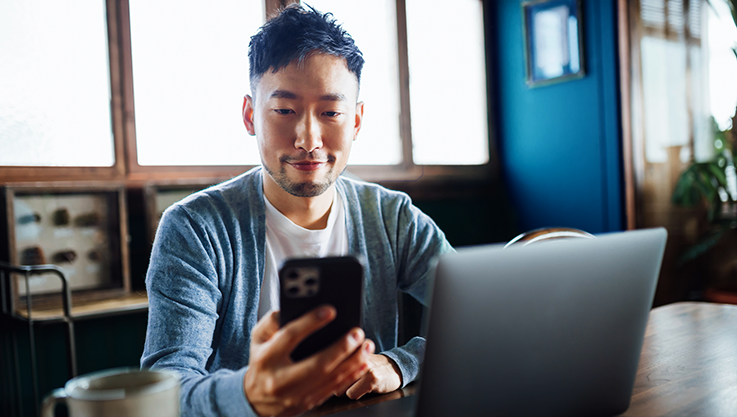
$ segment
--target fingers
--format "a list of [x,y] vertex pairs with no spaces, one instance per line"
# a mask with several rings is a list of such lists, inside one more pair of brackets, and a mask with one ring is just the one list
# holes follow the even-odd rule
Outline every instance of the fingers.
[[362,364],[366,364],[360,368],[360,372],[356,372],[349,375],[347,369],[345,373],[345,377],[340,378],[336,378],[335,388],[331,392],[338,394],[343,394],[357,381],[363,378],[370,369],[370,358],[374,352],[375,346],[371,340],[367,340],[362,346],[361,352],[362,356]]
[[[340,389],[344,390],[363,375],[368,369],[368,361],[374,349],[374,343],[367,339],[357,348],[351,349],[352,354],[331,372],[319,368],[316,361],[310,359],[287,365],[289,369],[284,369],[276,375],[260,375],[249,378],[249,373],[255,369],[250,367],[246,374],[244,383],[246,391],[246,397],[257,412],[262,415],[279,414],[298,414],[320,405],[333,395],[335,391]],[[303,369],[311,362],[313,366],[305,373]],[[347,334],[343,339],[349,339]],[[300,372],[295,372],[299,366]]]
[[272,311],[271,313],[264,316],[257,323],[252,332],[252,338],[255,343],[263,343],[269,340],[279,329],[279,311]]
[[326,305],[317,308],[290,322],[276,332],[282,334],[275,338],[272,353],[278,355],[288,356],[297,346],[300,343],[311,334],[323,327],[334,319],[336,315],[335,309],[331,306]]
[[373,378],[372,374],[367,374],[353,384],[348,389],[345,393],[347,397],[354,400],[358,400],[366,394],[372,392],[373,388]]
[[[365,356],[365,360],[367,361],[368,369],[370,369],[370,358],[374,352],[375,346],[372,341],[367,339],[362,345],[361,348]],[[346,391],[352,384],[356,382],[358,378],[355,378],[349,381],[335,381],[340,382],[340,386],[333,390],[334,395],[339,396],[345,395]],[[360,374],[359,377],[363,377]]]
[[321,375],[329,375],[333,373],[337,367],[345,362],[362,360],[354,354],[364,342],[365,335],[362,329],[358,328],[353,328],[344,336],[327,348],[297,363],[294,369],[294,375],[301,378],[307,378],[314,377],[316,370]]
[[291,387],[295,396],[304,398],[304,403],[308,409],[321,404],[332,396],[334,392],[347,389],[353,382],[357,380],[369,369],[368,362],[375,347],[373,342],[369,340],[364,340],[364,332],[359,328],[355,328],[328,348],[321,352],[294,364],[289,374],[291,379],[298,381],[310,381],[310,383]]
[[383,355],[371,355],[369,362],[370,369],[357,381],[346,390],[345,395],[349,398],[356,400],[368,393],[385,393],[393,391],[401,387],[402,383],[401,371],[395,362],[389,358]]
[[369,365],[368,360],[372,354],[375,348],[374,343],[370,340],[366,340],[361,344],[360,348],[355,350],[351,356],[340,364],[330,375],[321,388],[310,394],[310,402],[313,407],[322,403],[337,393],[345,392],[355,381],[360,380],[369,369]]
[[365,335],[362,329],[358,328],[354,328],[349,331],[347,335],[340,339],[322,352],[314,356],[314,359],[321,368],[330,372],[334,369],[347,358],[352,355],[357,348],[364,342]]
[[322,306],[279,328],[279,313],[274,312],[261,319],[254,329],[250,348],[249,367],[244,377],[244,391],[249,402],[259,415],[284,414],[298,414],[321,404],[337,392],[344,392],[368,372],[375,347],[373,342],[365,339],[365,333],[359,328],[355,328],[324,350],[296,363],[290,359],[290,352],[308,336],[333,321],[337,313],[332,306]]

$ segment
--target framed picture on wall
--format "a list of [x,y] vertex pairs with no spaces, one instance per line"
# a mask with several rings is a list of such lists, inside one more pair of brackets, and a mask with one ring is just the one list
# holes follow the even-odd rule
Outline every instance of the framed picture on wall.
[[[14,265],[34,265],[53,264],[61,268],[71,289],[73,306],[123,296],[130,292],[130,280],[128,268],[127,222],[125,206],[125,189],[123,184],[100,183],[76,184],[34,184],[8,184],[0,189],[0,235],[5,237],[0,243],[0,259]],[[33,309],[53,309],[61,305],[61,283],[54,275],[38,275],[28,280],[16,279],[10,280],[11,304],[14,311],[24,311],[32,298]]]
[[580,0],[537,0],[522,3],[522,10],[526,65],[526,81],[529,86],[534,87],[584,77],[584,68],[581,21],[581,7]]

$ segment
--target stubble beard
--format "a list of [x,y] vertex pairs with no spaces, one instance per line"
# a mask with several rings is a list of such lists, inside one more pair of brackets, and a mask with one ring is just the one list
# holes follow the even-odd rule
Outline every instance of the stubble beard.
[[298,197],[316,197],[322,194],[329,189],[331,185],[335,182],[339,174],[335,175],[334,165],[335,157],[329,155],[328,160],[332,167],[327,171],[323,180],[319,181],[294,182],[288,177],[285,165],[289,159],[288,157],[280,157],[281,166],[278,172],[272,170],[269,166],[262,162],[262,164],[267,172],[271,177],[283,190],[292,195]]

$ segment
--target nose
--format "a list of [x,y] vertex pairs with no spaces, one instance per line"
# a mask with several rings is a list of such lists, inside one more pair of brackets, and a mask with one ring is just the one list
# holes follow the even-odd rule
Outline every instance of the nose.
[[320,125],[318,120],[315,120],[315,117],[311,115],[305,115],[298,124],[296,134],[296,139],[294,144],[295,148],[302,149],[309,153],[322,147],[322,141]]

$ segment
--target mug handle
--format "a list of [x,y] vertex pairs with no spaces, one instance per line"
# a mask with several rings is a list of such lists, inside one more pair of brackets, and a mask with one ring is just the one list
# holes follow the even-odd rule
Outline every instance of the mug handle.
[[45,397],[42,403],[41,413],[41,417],[54,417],[55,405],[60,402],[65,401],[67,397],[65,390],[60,388],[53,391]]

